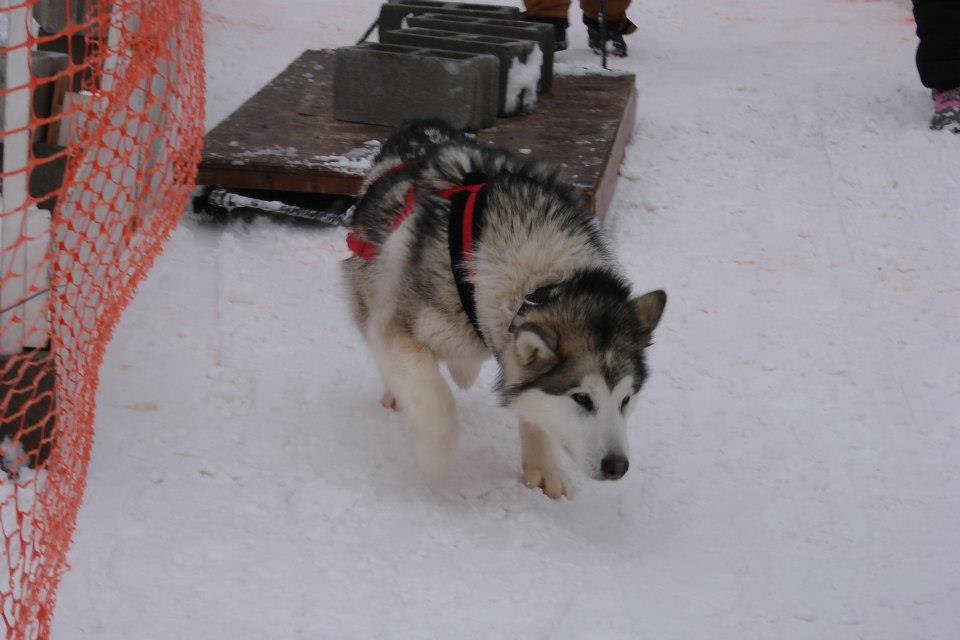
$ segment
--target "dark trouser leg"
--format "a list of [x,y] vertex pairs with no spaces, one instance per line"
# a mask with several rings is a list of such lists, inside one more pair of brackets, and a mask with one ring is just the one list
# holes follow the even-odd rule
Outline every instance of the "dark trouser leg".
[[960,0],[914,0],[914,14],[917,25],[917,32],[920,42],[917,50],[916,61],[920,77],[924,86],[940,91],[944,91],[960,87]]
[[[636,26],[627,18],[626,12],[631,0],[605,0],[605,12],[608,31],[626,35],[632,33],[636,30]],[[584,23],[593,28],[597,25],[599,13],[599,0],[580,0],[580,5],[583,12]]]
[[554,27],[555,33],[556,50],[566,50],[566,30],[569,26],[568,11],[572,0],[524,0],[525,11],[522,16],[526,20],[550,24]]
[[571,0],[524,0],[525,16],[532,18],[538,17],[543,18],[559,18],[566,19]]

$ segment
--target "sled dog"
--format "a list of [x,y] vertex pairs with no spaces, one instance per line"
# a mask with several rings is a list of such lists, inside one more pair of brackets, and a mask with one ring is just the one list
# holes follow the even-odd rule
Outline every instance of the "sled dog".
[[385,381],[382,405],[403,412],[411,422],[417,463],[428,474],[445,472],[455,453],[458,432],[454,398],[439,366],[444,362],[455,384],[466,389],[474,383],[483,362],[492,355],[501,369],[497,389],[504,405],[519,415],[523,482],[553,498],[571,495],[572,486],[559,461],[563,451],[592,479],[617,480],[628,471],[627,416],[647,376],[645,350],[665,308],[666,294],[662,289],[634,297],[595,219],[581,209],[574,191],[547,165],[480,145],[473,138],[441,121],[417,121],[399,127],[382,146],[356,204],[347,241],[353,255],[342,263],[353,316]]

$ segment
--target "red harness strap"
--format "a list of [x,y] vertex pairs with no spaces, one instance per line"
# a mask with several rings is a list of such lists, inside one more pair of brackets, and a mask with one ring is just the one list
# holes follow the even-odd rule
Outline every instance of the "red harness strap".
[[453,195],[466,191],[470,194],[466,202],[462,218],[462,245],[463,257],[468,269],[471,274],[473,273],[473,225],[476,201],[478,193],[486,186],[486,182],[477,184],[465,185],[455,187],[438,192],[441,197],[449,198]]
[[347,246],[350,251],[365,261],[368,262],[372,261],[377,255],[377,250],[375,246],[367,242],[351,231],[347,234],[346,241]]
[[[447,199],[458,193],[466,191],[470,193],[465,205],[462,221],[462,243],[464,260],[472,273],[473,243],[473,224],[477,193],[485,187],[485,183],[453,187],[439,192],[436,194]],[[372,261],[378,254],[378,248],[355,233],[349,232],[346,239],[347,245],[351,252],[368,262]],[[397,229],[410,214],[413,210],[416,200],[416,193],[415,188],[411,186],[406,195],[404,208],[395,216],[391,226],[392,231]]]
[[[378,255],[378,248],[373,244],[365,240],[352,231],[347,234],[346,243],[351,252],[368,262],[372,261]],[[391,226],[392,231],[397,229],[413,210],[416,199],[416,195],[415,188],[411,186],[406,194],[405,203],[403,208],[394,219]]]

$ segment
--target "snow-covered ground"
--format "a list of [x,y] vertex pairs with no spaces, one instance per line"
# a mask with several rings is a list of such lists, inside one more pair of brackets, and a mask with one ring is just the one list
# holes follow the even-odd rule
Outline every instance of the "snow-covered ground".
[[[342,231],[304,231],[262,221],[212,230],[185,219],[122,321],[103,367],[90,483],[56,612],[54,639],[582,638],[675,640],[812,639],[950,640],[960,637],[960,139],[927,130],[931,99],[916,78],[909,5],[899,0],[643,0],[635,3],[631,58],[612,64],[638,73],[639,113],[608,227],[639,290],[664,286],[671,298],[650,357],[653,373],[631,427],[632,471],[619,483],[580,481],[577,499],[556,503],[519,485],[516,425],[491,397],[492,366],[474,390],[458,394],[464,437],[458,468],[447,486],[429,488],[414,469],[404,419],[379,407],[380,382],[346,313],[336,265],[345,254]],[[209,126],[219,121],[304,49],[352,42],[376,14],[374,0],[209,0],[206,4]],[[575,12],[571,50],[558,60],[594,64]]]

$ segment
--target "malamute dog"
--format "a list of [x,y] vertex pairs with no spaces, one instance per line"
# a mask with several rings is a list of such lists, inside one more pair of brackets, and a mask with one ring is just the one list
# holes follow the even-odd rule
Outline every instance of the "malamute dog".
[[628,449],[625,424],[634,397],[648,376],[644,353],[663,311],[667,296],[661,289],[633,298],[595,219],[580,210],[573,190],[545,165],[481,146],[470,137],[440,121],[417,121],[398,128],[383,145],[356,206],[347,243],[355,255],[343,262],[353,314],[386,383],[382,403],[407,415],[412,425],[417,462],[428,474],[445,471],[456,451],[457,431],[454,398],[438,366],[444,361],[455,384],[466,389],[474,383],[482,364],[491,354],[501,367],[498,389],[504,404],[519,415],[524,483],[554,498],[571,495],[572,485],[558,463],[562,448],[590,478],[618,480],[628,471]]

